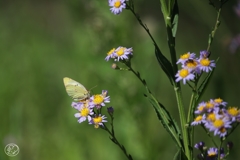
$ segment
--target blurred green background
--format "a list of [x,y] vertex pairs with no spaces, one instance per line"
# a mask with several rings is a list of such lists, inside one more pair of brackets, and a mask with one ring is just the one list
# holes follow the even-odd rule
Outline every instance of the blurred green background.
[[[73,160],[95,159],[104,160],[119,160],[126,159],[118,147],[111,142],[107,133],[100,129],[96,129],[86,123],[79,124],[74,116],[76,112],[71,106],[72,99],[66,94],[62,79],[67,76],[84,84],[88,89],[97,85],[91,92],[100,94],[102,89],[107,89],[111,98],[111,102],[108,106],[113,106],[115,110],[115,125],[116,135],[134,159],[141,160],[165,160],[172,159],[177,150],[173,142],[158,120],[151,106],[144,97],[145,89],[133,74],[129,72],[122,72],[111,69],[111,62],[104,61],[107,52],[114,47],[122,46],[134,48],[133,66],[146,80],[152,92],[165,106],[179,122],[177,108],[173,89],[158,64],[155,58],[153,45],[146,33],[139,25],[130,12],[126,10],[120,15],[116,16],[110,13],[107,1],[56,0],[50,1],[18,1],[0,1],[0,114],[1,118],[0,125],[0,138],[1,142],[0,155],[0,160],[49,160],[53,159],[64,160],[68,159]],[[240,32],[240,20],[234,12],[233,7],[237,5],[237,1],[230,1],[225,6],[222,12],[221,25],[216,34],[211,50],[213,59],[220,57],[215,74],[202,100],[206,101],[212,98],[221,97],[233,106],[239,106],[239,83],[240,77],[239,48],[233,55],[229,51],[229,45],[233,37]],[[198,53],[207,47],[208,35],[215,23],[216,13],[213,7],[209,6],[207,1],[179,1],[180,17],[176,45],[178,56],[188,51]],[[160,9],[159,1],[149,1],[137,0],[135,6],[137,11],[150,30],[165,55],[169,57],[163,18]],[[237,152],[240,146],[239,127],[228,139],[234,141],[235,148],[228,159],[236,159],[240,156]],[[4,146],[9,143],[16,143],[20,148],[20,152],[15,158],[8,157],[4,152]],[[213,146],[201,128],[197,127],[195,141],[205,140],[208,146]],[[187,86],[183,86],[186,107],[189,101],[190,91]]]

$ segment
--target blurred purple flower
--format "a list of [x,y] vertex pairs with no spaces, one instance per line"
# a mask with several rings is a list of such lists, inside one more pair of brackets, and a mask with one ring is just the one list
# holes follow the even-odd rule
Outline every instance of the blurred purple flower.
[[230,43],[229,48],[230,52],[234,54],[236,52],[240,45],[240,34],[239,34],[233,38],[232,39]]
[[238,17],[240,18],[240,2],[239,0],[237,6],[234,6],[234,10]]

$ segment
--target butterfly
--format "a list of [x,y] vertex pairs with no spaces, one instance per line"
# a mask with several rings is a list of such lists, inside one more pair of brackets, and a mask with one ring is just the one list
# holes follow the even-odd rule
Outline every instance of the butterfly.
[[70,78],[66,77],[64,77],[63,80],[66,90],[67,94],[71,97],[76,101],[80,101],[82,100],[89,99],[90,95],[90,92],[86,90],[86,89],[83,85],[76,81]]

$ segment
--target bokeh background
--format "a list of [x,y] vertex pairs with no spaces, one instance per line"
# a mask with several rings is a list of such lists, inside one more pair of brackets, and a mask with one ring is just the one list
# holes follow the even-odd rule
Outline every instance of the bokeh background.
[[[96,86],[91,93],[101,93],[101,89],[107,89],[111,98],[111,103],[107,106],[114,106],[115,125],[116,135],[134,159],[141,160],[165,160],[172,159],[177,149],[171,138],[159,122],[152,107],[144,97],[145,89],[134,75],[129,72],[111,70],[111,62],[104,61],[107,52],[114,47],[122,46],[134,48],[133,66],[146,80],[151,90],[158,100],[164,104],[178,121],[178,113],[173,89],[168,80],[159,66],[155,57],[153,44],[147,34],[140,26],[132,14],[126,10],[117,16],[110,13],[107,1],[59,0],[46,1],[28,0],[16,1],[0,1],[0,8],[0,138],[1,142],[0,153],[0,160],[50,160],[54,159],[63,160],[69,159],[74,160],[97,159],[102,160],[119,160],[126,159],[118,147],[111,142],[107,133],[103,130],[94,128],[86,123],[79,124],[74,116],[76,112],[71,106],[72,99],[66,94],[62,79],[67,76],[82,83],[88,88]],[[202,100],[206,101],[212,98],[221,97],[233,106],[240,106],[239,100],[240,90],[239,82],[240,78],[239,70],[240,66],[239,60],[240,54],[238,46],[240,42],[238,36],[240,32],[240,11],[235,8],[240,2],[234,0],[227,2],[222,11],[221,24],[216,34],[211,50],[213,59],[220,57],[215,74]],[[207,48],[208,35],[215,23],[216,13],[212,6],[206,1],[195,0],[197,1],[179,1],[180,16],[176,44],[178,56],[188,51],[198,53]],[[149,1],[137,0],[135,6],[137,11],[150,30],[165,55],[169,58],[169,53],[166,40],[166,33],[160,7],[159,1],[155,0]],[[238,159],[239,155],[240,139],[239,128],[228,138],[236,144],[229,159]],[[20,152],[15,158],[8,157],[4,152],[4,146],[9,143],[16,143],[20,148]],[[213,146],[202,129],[197,127],[196,142],[204,140],[208,146]],[[190,91],[187,86],[183,86],[186,107],[189,101]]]

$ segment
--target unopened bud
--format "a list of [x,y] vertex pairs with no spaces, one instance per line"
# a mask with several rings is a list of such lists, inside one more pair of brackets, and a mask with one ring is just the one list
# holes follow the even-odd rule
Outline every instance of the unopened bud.
[[110,115],[113,115],[114,111],[114,109],[111,105],[111,107],[107,107],[107,110]]
[[113,63],[111,67],[113,68],[111,69],[120,69],[117,65],[116,63]]
[[229,149],[230,151],[233,147],[233,142],[229,141],[227,144],[228,151]]

